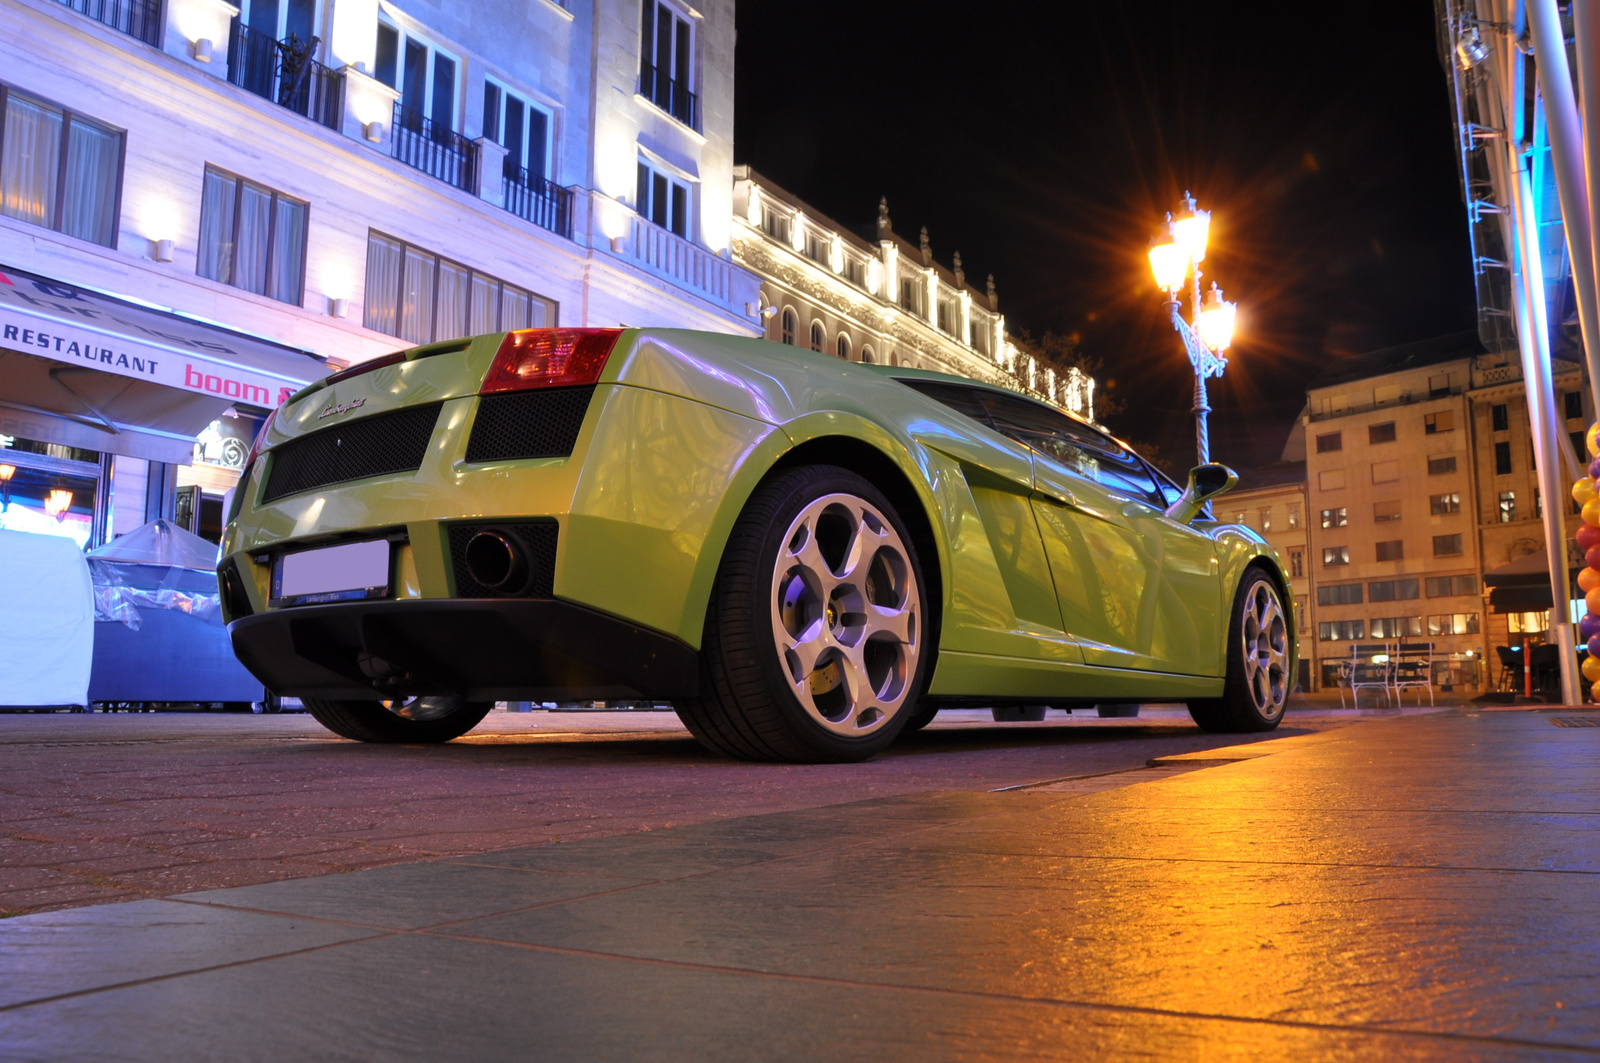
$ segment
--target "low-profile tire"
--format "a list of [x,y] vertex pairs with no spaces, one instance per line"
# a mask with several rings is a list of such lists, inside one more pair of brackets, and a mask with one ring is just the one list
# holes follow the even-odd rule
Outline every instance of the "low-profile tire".
[[1221,698],[1189,701],[1188,707],[1193,719],[1203,730],[1215,733],[1248,733],[1274,730],[1282,720],[1292,680],[1288,649],[1289,623],[1277,585],[1263,569],[1252,566],[1241,581],[1233,603],[1228,639],[1224,693]]
[[902,734],[908,734],[922,729],[929,725],[937,715],[940,710],[937,706],[918,708],[915,714],[908,718],[902,730]]
[[741,759],[804,762],[862,761],[889,746],[915,715],[929,660],[926,585],[911,535],[889,500],[862,476],[837,466],[810,466],[783,473],[756,491],[732,531],[711,593],[701,651],[701,696],[673,703],[678,715],[700,742],[713,751]]
[[302,701],[307,710],[319,723],[342,737],[369,743],[444,743],[465,734],[478,724],[493,707],[493,702],[470,702],[460,698],[411,698],[399,703],[374,700],[332,701],[306,698]]

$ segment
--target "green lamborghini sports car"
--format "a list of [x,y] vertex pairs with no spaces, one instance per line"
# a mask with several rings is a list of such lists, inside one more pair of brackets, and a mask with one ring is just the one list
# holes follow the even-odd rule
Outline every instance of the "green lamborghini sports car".
[[1182,490],[1099,429],[1015,392],[949,375],[843,361],[765,341],[669,329],[550,329],[494,334],[407,350],[339,372],[289,398],[262,429],[232,502],[218,575],[236,655],[273,692],[297,697],[336,734],[376,742],[444,742],[475,727],[495,700],[668,700],[701,743],[731,757],[807,761],[864,759],[948,706],[1027,707],[1182,701],[1205,730],[1263,731],[1279,724],[1291,683],[1296,638],[1285,575],[1273,550],[1250,529],[1211,521],[1206,502],[1236,482],[1223,465],[1198,467]]

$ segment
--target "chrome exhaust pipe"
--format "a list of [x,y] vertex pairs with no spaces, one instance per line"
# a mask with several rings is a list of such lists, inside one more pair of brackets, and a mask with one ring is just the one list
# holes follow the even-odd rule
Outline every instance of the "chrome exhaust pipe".
[[483,530],[473,536],[466,546],[464,558],[468,573],[475,581],[499,595],[514,596],[524,593],[529,585],[529,569],[524,553],[516,539],[508,533],[494,530]]

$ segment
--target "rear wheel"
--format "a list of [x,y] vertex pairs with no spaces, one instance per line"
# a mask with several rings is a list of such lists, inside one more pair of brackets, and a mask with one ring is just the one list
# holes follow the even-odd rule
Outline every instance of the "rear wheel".
[[914,716],[928,658],[923,574],[909,534],[890,502],[865,479],[843,468],[819,465],[785,473],[755,493],[732,532],[711,596],[702,650],[701,697],[674,703],[687,728],[709,749],[743,759],[832,762],[862,760],[887,747]]
[[308,712],[324,726],[338,735],[359,741],[375,743],[442,743],[463,735],[477,725],[492,708],[492,702],[470,702],[458,697],[415,697],[397,701],[331,701],[307,698],[303,702]]
[[1288,622],[1277,586],[1263,570],[1251,567],[1242,580],[1233,605],[1227,649],[1227,670],[1223,697],[1216,699],[1195,700],[1187,703],[1192,717],[1203,730],[1218,733],[1238,733],[1270,731],[1281,723],[1290,687]]

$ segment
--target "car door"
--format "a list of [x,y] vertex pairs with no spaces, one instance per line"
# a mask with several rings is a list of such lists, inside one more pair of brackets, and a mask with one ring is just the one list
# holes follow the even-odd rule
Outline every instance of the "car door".
[[1087,663],[1112,667],[1191,674],[1218,674],[1219,562],[1212,538],[1200,531],[1167,519],[1160,484],[1140,458],[1102,433],[1055,410],[1022,397],[987,391],[984,398],[997,430],[1028,445],[1034,451],[1035,489],[1033,504],[1066,630],[1078,641]]

